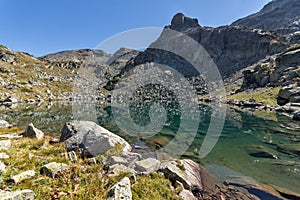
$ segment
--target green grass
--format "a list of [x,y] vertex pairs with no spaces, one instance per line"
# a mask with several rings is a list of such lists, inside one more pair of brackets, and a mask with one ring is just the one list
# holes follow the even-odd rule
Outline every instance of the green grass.
[[244,100],[255,99],[256,102],[262,102],[264,105],[277,106],[277,98],[279,91],[281,87],[277,87],[273,88],[258,88],[255,90],[251,90],[245,91],[226,97],[227,100]]
[[[60,155],[66,151],[63,143],[53,144],[49,144],[51,137],[46,136],[45,140],[40,140],[29,138],[13,139],[11,148],[5,152],[11,157],[3,161],[7,167],[7,171],[4,175],[0,173],[0,178],[4,181],[0,184],[0,188],[9,188],[13,190],[24,189],[30,189],[35,192],[37,200],[51,199],[74,200],[99,199],[106,199],[107,193],[112,186],[128,174],[124,173],[116,177],[109,177],[104,173],[102,164],[87,165],[86,160],[80,158],[77,163],[71,163],[64,157]],[[148,176],[137,176],[136,181],[132,183],[132,187],[133,199],[139,200],[140,199],[180,199],[171,191],[171,183],[161,175],[154,173]],[[69,169],[59,174],[57,178],[51,178],[39,174],[41,167],[50,162],[66,163],[69,167]],[[37,173],[33,179],[27,180],[16,185],[10,181],[10,177],[27,170],[35,170]],[[19,134],[25,131],[15,128],[8,129],[4,128],[0,130],[0,134],[13,133]],[[116,149],[107,153],[106,156],[121,154],[119,147],[116,147]]]

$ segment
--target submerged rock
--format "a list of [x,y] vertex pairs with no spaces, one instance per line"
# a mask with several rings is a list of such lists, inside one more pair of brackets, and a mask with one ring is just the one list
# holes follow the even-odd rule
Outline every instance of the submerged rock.
[[274,154],[271,149],[268,148],[260,145],[250,145],[245,148],[248,154],[254,157],[261,158],[265,158],[278,159],[277,155]]
[[25,137],[36,138],[40,140],[44,138],[44,133],[40,130],[35,127],[34,126],[31,122],[28,126],[27,130],[26,131],[23,135]]
[[108,193],[107,198],[107,200],[131,200],[132,198],[131,186],[130,179],[127,177],[126,177],[112,187]]
[[281,144],[277,146],[277,149],[282,152],[285,153],[295,155],[299,157],[300,157],[300,144],[298,143],[294,143],[296,144]]
[[81,150],[84,156],[90,157],[94,157],[98,155],[101,155],[105,153],[109,150],[115,148],[120,148],[121,151],[126,152],[130,152],[132,148],[129,143],[122,138],[106,129],[100,126],[93,122],[85,121],[72,121],[66,123],[64,127],[60,139],[60,143],[65,141],[65,145],[68,151],[76,151]]

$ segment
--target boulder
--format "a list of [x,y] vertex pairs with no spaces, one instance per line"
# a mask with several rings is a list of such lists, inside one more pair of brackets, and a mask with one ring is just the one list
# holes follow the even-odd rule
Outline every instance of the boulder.
[[9,140],[0,140],[0,150],[5,150],[9,149],[11,145],[11,141]]
[[101,155],[105,153],[109,150],[117,147],[124,152],[130,152],[131,148],[130,144],[122,138],[115,134],[100,126],[93,122],[85,121],[72,121],[66,123],[64,127],[60,139],[60,143],[65,141],[65,145],[68,151],[76,151],[81,150],[84,156],[90,157],[94,157],[98,155]]
[[285,105],[285,104],[290,102],[292,99],[292,101],[295,100],[296,96],[299,96],[300,94],[300,87],[288,86],[286,86],[281,88],[278,95],[277,100],[278,105]]
[[191,191],[195,194],[200,194],[203,189],[200,171],[201,172],[202,168],[198,164],[191,160],[185,159],[183,160],[174,160],[166,162],[161,164],[159,171],[163,173],[165,177],[169,179],[172,182],[173,186],[176,181],[177,181],[183,184],[184,188]]
[[121,173],[125,173],[136,174],[137,172],[133,169],[124,165],[120,164],[115,164],[113,165],[108,167],[107,175],[108,174],[110,176],[117,176],[121,174]]
[[12,125],[8,123],[8,122],[4,120],[0,120],[0,128],[11,128],[12,126]]
[[300,111],[298,111],[294,113],[292,119],[295,120],[300,121]]
[[126,177],[112,187],[108,193],[107,198],[107,200],[131,200],[132,198],[131,186],[130,179],[127,177]]
[[36,138],[40,140],[44,138],[44,133],[40,130],[34,127],[35,126],[31,123],[29,124],[27,129],[23,135],[25,137]]
[[26,171],[21,173],[13,176],[11,178],[12,181],[17,184],[26,180],[30,179],[34,177],[36,173],[34,170],[28,170]]
[[150,173],[155,172],[159,169],[161,162],[159,160],[152,158],[148,158],[140,161],[135,162],[135,170],[139,173],[149,174]]
[[49,177],[53,178],[57,177],[58,173],[61,172],[62,172],[68,169],[68,165],[61,163],[51,162],[53,163],[49,163],[43,166],[40,171],[40,174],[45,175]]
[[1,152],[0,155],[0,159],[8,159],[9,158],[9,154],[8,156],[5,152]]
[[0,190],[0,199],[3,200],[34,200],[35,198],[35,194],[32,190],[26,189],[24,190],[10,191],[6,191]]

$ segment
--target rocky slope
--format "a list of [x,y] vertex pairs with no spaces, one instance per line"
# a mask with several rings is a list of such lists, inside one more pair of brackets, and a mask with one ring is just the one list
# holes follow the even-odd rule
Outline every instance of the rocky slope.
[[233,26],[245,26],[251,28],[267,30],[272,31],[276,31],[282,33],[292,33],[300,30],[300,2],[297,0],[273,0],[266,5],[265,5],[263,9],[256,13],[248,16],[244,18],[238,20],[232,23]]
[[[268,31],[250,29],[244,27],[226,26],[215,28],[199,26],[197,19],[192,19],[183,15],[182,13],[179,13],[174,16],[170,25],[165,27],[165,31],[170,29],[181,32],[189,36],[201,44],[214,60],[223,76],[227,76],[249,65],[254,63],[268,55],[281,52],[289,46],[289,41],[285,38]],[[175,68],[181,65],[187,65],[184,61],[166,54],[165,51],[163,55],[161,51],[151,49],[147,49],[134,59],[134,64],[141,64],[147,62],[158,62],[164,64],[170,64],[170,66]],[[190,76],[195,74],[189,70],[189,66],[185,66],[180,72],[184,75]],[[166,44],[171,41],[165,40]],[[158,40],[162,40],[159,37]]]

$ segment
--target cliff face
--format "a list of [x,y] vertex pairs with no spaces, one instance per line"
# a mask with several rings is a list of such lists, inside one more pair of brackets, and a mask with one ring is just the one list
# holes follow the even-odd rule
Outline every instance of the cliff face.
[[266,5],[263,9],[256,13],[248,16],[244,18],[238,20],[231,24],[234,26],[245,26],[251,28],[261,29],[275,31],[283,33],[292,33],[300,30],[300,0],[273,0]]
[[[289,46],[288,42],[286,39],[268,31],[250,29],[245,27],[225,26],[216,28],[206,27],[201,27],[198,23],[197,19],[192,19],[187,17],[180,13],[177,13],[172,20],[171,25],[165,27],[165,30],[171,29],[186,34],[201,44],[214,60],[218,67],[221,74],[226,77],[227,76],[254,63],[268,55],[274,54],[282,51]],[[147,49],[142,55],[135,58],[135,63],[140,64],[144,62],[151,62],[160,60],[164,60],[164,64],[169,64],[166,60],[171,59],[170,57],[157,51],[157,53],[151,49]],[[182,65],[183,62],[179,61],[174,63],[170,61],[174,65]],[[186,66],[185,70],[188,72],[185,75],[191,76],[190,71]],[[165,43],[171,42],[166,39]],[[161,38],[157,39],[161,41]]]

